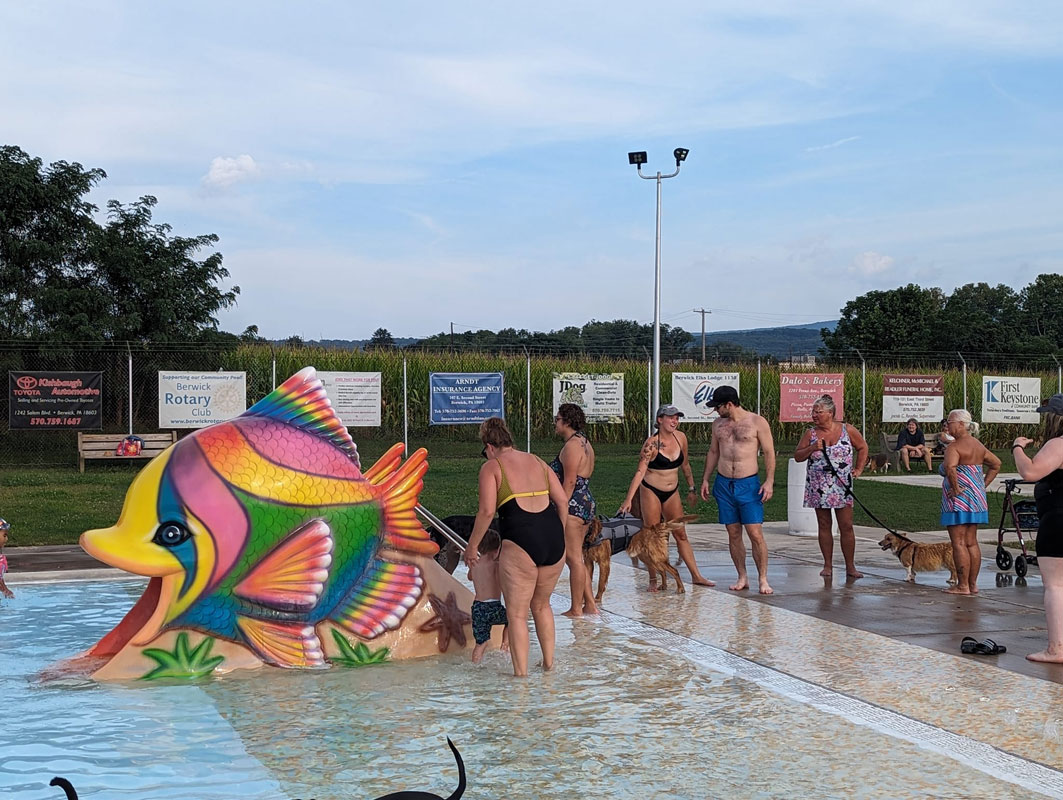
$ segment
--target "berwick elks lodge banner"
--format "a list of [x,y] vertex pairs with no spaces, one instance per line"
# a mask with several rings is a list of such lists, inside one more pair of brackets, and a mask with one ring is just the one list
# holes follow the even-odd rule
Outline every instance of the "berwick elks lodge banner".
[[102,372],[9,371],[9,428],[43,430],[102,429]]

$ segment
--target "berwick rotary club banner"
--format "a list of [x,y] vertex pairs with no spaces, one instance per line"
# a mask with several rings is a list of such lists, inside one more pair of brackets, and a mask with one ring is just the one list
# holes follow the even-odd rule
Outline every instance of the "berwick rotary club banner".
[[707,406],[712,399],[713,394],[719,386],[731,386],[741,395],[738,373],[672,373],[672,403],[684,414],[683,422],[711,422],[719,417],[716,410]]
[[899,423],[914,418],[922,422],[936,422],[944,418],[944,375],[892,374],[883,374],[883,406],[882,421]]

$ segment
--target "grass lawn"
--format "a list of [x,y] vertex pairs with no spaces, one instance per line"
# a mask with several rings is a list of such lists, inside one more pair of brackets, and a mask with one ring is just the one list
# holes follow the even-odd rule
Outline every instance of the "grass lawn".
[[[90,464],[83,475],[72,468],[6,468],[0,472],[0,515],[12,523],[10,546],[73,544],[84,530],[112,525],[117,520],[126,490],[144,461],[130,464]],[[430,467],[421,497],[422,503],[439,516],[462,513],[475,514],[478,469],[482,463],[479,442],[434,442],[429,449]],[[883,521],[902,532],[939,530],[940,489],[858,480],[856,494]],[[591,484],[602,515],[612,515],[621,503],[636,467],[637,447],[623,444],[600,444],[596,446],[597,463]],[[766,520],[774,521],[787,519],[787,455],[782,455],[776,474],[775,495],[766,508]],[[391,443],[369,441],[360,444],[363,465],[368,467]],[[698,501],[694,511],[703,522],[716,522],[716,503]],[[548,460],[560,449],[556,441],[533,442],[533,450]],[[990,495],[990,525],[995,528],[1001,514],[1002,494]],[[700,483],[704,452],[694,452],[694,481]],[[857,524],[872,525],[873,521],[857,506],[855,517]],[[1000,453],[1006,471],[1015,471],[1010,454]]]

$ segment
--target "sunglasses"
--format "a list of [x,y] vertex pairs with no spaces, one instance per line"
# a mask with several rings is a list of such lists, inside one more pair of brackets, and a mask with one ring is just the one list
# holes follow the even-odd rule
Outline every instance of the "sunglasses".
[[488,457],[487,452],[486,445],[482,448],[481,453],[481,457],[486,460]]

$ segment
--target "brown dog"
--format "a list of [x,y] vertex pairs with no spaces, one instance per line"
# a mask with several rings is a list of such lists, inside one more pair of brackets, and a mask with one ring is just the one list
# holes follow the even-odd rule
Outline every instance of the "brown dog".
[[[678,571],[668,560],[668,533],[688,523],[697,519],[697,515],[685,515],[677,519],[663,522],[650,526],[645,526],[636,533],[626,551],[628,556],[642,560],[646,565],[650,573],[651,582],[649,588],[651,592],[666,589],[666,574],[671,574],[677,583],[677,593],[684,593],[685,590]],[[656,574],[662,578],[660,588],[656,584]]]
[[943,542],[928,544],[917,542],[901,534],[887,533],[879,543],[881,550],[891,550],[907,570],[906,581],[915,583],[916,572],[927,572],[947,569],[951,572],[947,583],[954,586],[958,580],[951,543]]
[[867,471],[874,473],[887,473],[890,466],[890,457],[886,454],[880,453],[869,457],[867,464]]

